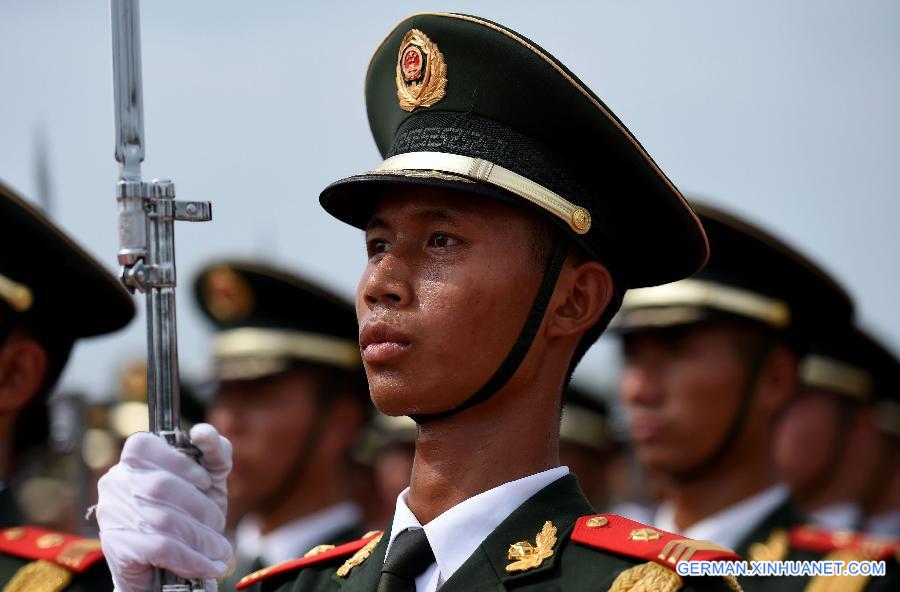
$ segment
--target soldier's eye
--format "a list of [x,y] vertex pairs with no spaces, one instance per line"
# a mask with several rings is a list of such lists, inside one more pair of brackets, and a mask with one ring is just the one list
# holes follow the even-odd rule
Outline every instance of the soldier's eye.
[[444,248],[448,248],[460,244],[459,240],[445,233],[434,233],[429,242],[429,247]]
[[389,249],[389,244],[387,240],[381,239],[372,239],[367,241],[367,252],[369,257],[372,257],[376,255],[386,253]]

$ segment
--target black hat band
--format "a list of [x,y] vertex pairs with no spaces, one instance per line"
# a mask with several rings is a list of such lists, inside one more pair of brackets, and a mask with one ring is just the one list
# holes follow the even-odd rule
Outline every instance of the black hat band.
[[490,184],[508,191],[543,209],[564,221],[574,232],[580,235],[586,234],[591,228],[591,216],[587,209],[572,203],[549,189],[521,175],[485,159],[440,152],[411,152],[393,156],[385,160],[374,172],[433,171],[461,176],[473,180]]

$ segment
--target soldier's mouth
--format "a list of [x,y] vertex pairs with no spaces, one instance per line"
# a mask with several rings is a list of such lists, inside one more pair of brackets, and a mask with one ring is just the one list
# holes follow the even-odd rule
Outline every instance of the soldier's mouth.
[[388,361],[407,352],[411,345],[409,338],[404,334],[396,329],[384,323],[376,323],[364,326],[360,333],[359,343],[363,359],[367,363],[376,363]]

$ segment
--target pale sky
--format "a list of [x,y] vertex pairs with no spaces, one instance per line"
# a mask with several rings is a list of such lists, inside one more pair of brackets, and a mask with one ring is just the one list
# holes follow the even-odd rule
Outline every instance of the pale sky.
[[[318,207],[317,194],[329,181],[376,166],[380,159],[368,131],[361,87],[370,53],[397,22],[412,12],[443,10],[475,14],[500,22],[532,39],[563,61],[615,111],[684,193],[700,195],[773,230],[834,273],[856,299],[862,320],[900,349],[898,257],[900,253],[900,3],[892,0],[798,1],[647,0],[575,2],[332,2],[189,0],[151,0],[142,5],[146,145],[145,178],[172,177],[181,199],[209,199],[215,208],[213,223],[177,225],[176,238],[180,279],[179,322],[182,367],[188,376],[201,377],[207,364],[209,331],[190,298],[189,281],[203,263],[222,256],[259,257],[315,277],[350,298],[365,261],[362,234],[330,218]],[[47,139],[57,221],[112,270],[117,249],[111,49],[108,1],[0,0],[0,178],[29,196],[36,196],[35,139],[42,129]],[[111,393],[119,364],[145,354],[143,314],[125,332],[80,344],[63,378],[64,387],[84,389],[97,399]],[[614,382],[616,369],[613,342],[589,354],[578,374],[579,381],[600,385]]]

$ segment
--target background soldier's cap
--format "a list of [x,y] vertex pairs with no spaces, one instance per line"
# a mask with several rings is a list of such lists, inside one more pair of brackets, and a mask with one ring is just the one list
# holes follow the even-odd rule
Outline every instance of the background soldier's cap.
[[0,181],[0,302],[31,325],[46,328],[54,339],[74,339],[105,334],[122,328],[131,320],[135,312],[132,298],[117,279],[36,208]]
[[760,228],[714,208],[691,200],[708,234],[711,252],[710,259],[705,268],[690,278],[663,286],[634,290],[627,293],[619,314],[611,325],[614,330],[624,332],[678,326],[719,318],[739,318],[757,322],[782,334],[801,337],[802,343],[821,332],[850,324],[853,314],[853,305],[851,299],[837,281],[794,249]]
[[868,334],[866,349],[866,364],[865,368],[871,372],[873,378],[877,425],[881,431],[894,437],[900,438],[900,360],[895,353],[889,349],[879,340]]
[[364,229],[376,204],[379,188],[403,183],[456,189],[535,209],[563,230],[590,255],[607,264],[625,288],[654,285],[682,278],[701,268],[709,253],[702,227],[680,193],[624,125],[595,94],[554,57],[520,34],[485,19],[457,14],[416,14],[399,23],[381,44],[370,61],[365,84],[368,116],[375,142],[385,161],[375,170],[335,182],[323,191],[319,201],[331,215]]
[[800,365],[800,379],[806,387],[826,391],[861,402],[870,402],[875,394],[875,373],[882,360],[890,357],[882,345],[865,331],[848,325],[844,328],[837,327],[816,337],[812,342]]
[[223,261],[208,265],[195,280],[194,291],[198,305],[218,330],[215,342],[216,380],[242,380],[259,378],[282,372],[298,361],[353,371],[361,371],[362,365],[358,344],[358,331],[354,307],[348,302],[311,282],[286,271],[255,262]]
[[583,446],[599,452],[605,452],[614,447],[615,443],[611,437],[609,426],[609,412],[606,403],[597,395],[593,395],[571,384],[566,392],[560,428],[560,439],[564,442],[569,442]]

